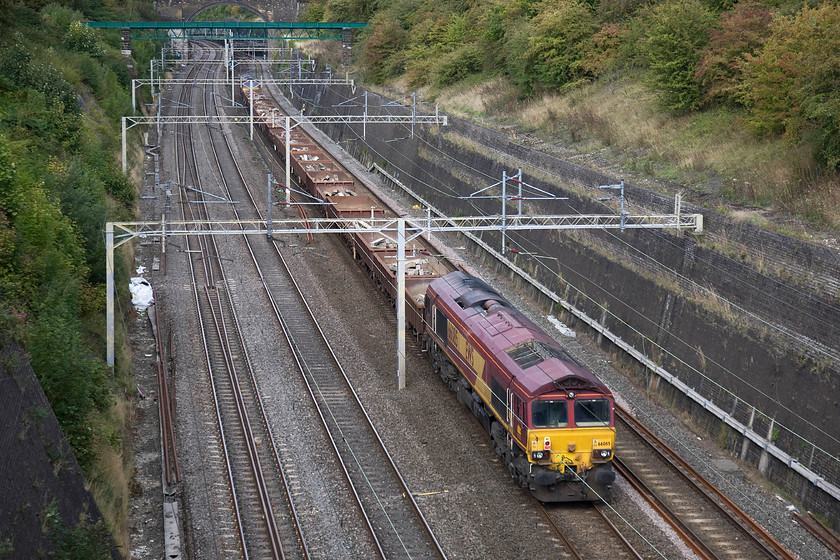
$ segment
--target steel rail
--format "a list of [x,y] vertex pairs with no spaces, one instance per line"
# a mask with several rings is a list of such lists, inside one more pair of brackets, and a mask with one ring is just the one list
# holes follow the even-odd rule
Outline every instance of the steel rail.
[[838,557],[840,557],[840,536],[817,520],[811,512],[807,512],[807,517],[803,516],[794,510],[792,517],[804,528],[833,552]]
[[[217,335],[222,342],[224,360],[236,409],[236,414],[241,432],[246,445],[247,457],[256,487],[269,544],[274,558],[285,558],[282,541],[274,514],[270,495],[261,464],[259,451],[251,425],[245,400],[236,366],[233,360],[233,344],[224,315],[230,315],[239,343],[243,340],[229,291],[227,292],[228,304],[227,313],[223,309],[222,301],[218,289],[211,292],[209,287],[205,287],[214,314],[218,308],[218,316],[214,316],[214,321],[217,327]],[[211,259],[210,268],[217,271],[223,285],[227,285],[224,267],[220,259]],[[215,256],[220,255],[215,238],[211,236],[209,242]],[[203,197],[203,190],[199,189],[199,198]],[[206,107],[206,97],[202,95],[202,99]],[[219,168],[220,176],[224,177],[224,172]],[[199,211],[207,212],[206,206]],[[254,392],[258,394],[258,389],[254,386]],[[216,299],[215,306],[213,301],[214,295]],[[273,448],[273,438],[271,442]]]
[[[364,520],[364,525],[374,544],[381,558],[387,558],[381,543],[377,537],[373,524],[364,507],[362,499],[353,483],[348,469],[339,450],[339,446],[328,427],[328,422],[323,411],[317,402],[315,391],[305,373],[306,368],[299,353],[295,351],[296,345],[291,337],[291,331],[275,300],[254,254],[251,245],[247,243],[248,250],[255,265],[264,290],[269,299],[269,303],[291,350],[292,357],[295,362],[322,424],[325,434],[330,442],[349,489]],[[255,211],[261,216],[261,211],[244,179],[242,183]],[[286,273],[291,274],[287,266]],[[242,236],[242,230],[238,233]]]
[[171,397],[167,379],[166,369],[164,365],[164,352],[161,337],[160,318],[162,311],[160,302],[156,302],[148,311],[149,316],[155,316],[152,322],[155,342],[157,347],[156,356],[156,364],[158,380],[158,398],[161,441],[166,484],[170,484],[173,473],[177,483],[181,480],[181,474],[174,431],[174,424]]
[[727,496],[701,475],[686,461],[641,423],[616,404],[616,417],[622,420],[645,440],[667,461],[675,466],[675,470],[687,481],[701,490],[704,494],[716,498],[709,501],[716,506],[743,532],[747,539],[770,558],[780,558],[786,560],[795,560],[795,556],[790,552],[762,526],[754,520]]
[[686,545],[703,560],[717,560],[717,556],[706,543],[687,526],[678,515],[671,510],[630,468],[626,466],[619,457],[615,457],[613,462],[616,472],[624,477],[662,518],[668,523]]
[[[204,358],[209,370],[208,379],[213,397],[214,415],[217,433],[220,441],[220,451],[224,462],[228,490],[231,502],[233,506],[232,513],[236,530],[236,538],[245,558],[248,558],[244,535],[244,531],[240,514],[231,461],[222,424],[222,415],[211,364],[213,363],[204,329],[204,320],[198,286],[198,282],[192,282],[193,296],[199,327],[202,335]],[[191,140],[191,129],[187,127],[186,133],[181,142],[176,142],[175,149],[176,169],[179,173],[180,184],[184,198],[188,194],[184,188],[190,168],[198,182],[196,161],[191,168],[187,158],[189,153],[195,154],[187,148]],[[181,205],[182,216],[186,219],[188,212],[192,218],[192,208],[188,205]],[[196,278],[196,271],[192,259],[187,259],[191,277]],[[184,160],[182,167],[179,162],[179,145],[183,147],[184,153]],[[206,259],[202,259],[205,277],[209,279],[210,273],[207,269]],[[203,238],[198,238],[197,242],[201,251],[205,251]],[[192,252],[190,239],[186,239],[187,250]],[[186,98],[186,90],[181,91],[181,100]],[[192,69],[193,73],[198,70]],[[213,543],[218,546],[218,542]]]
[[[239,387],[239,379],[233,359],[233,350],[231,346],[231,336],[229,332],[221,297],[219,291],[209,286],[205,286],[205,292],[210,305],[217,336],[222,341],[223,356],[235,404],[238,422],[245,442],[252,476],[254,477],[259,497],[259,503],[269,536],[269,541],[274,559],[281,559],[285,557],[270,498],[259,458],[259,453],[251,427],[246,403]],[[237,333],[237,339],[243,339],[234,318],[234,329]],[[229,308],[228,313],[234,314],[233,309]],[[224,281],[224,274],[222,270],[222,277]],[[216,265],[221,269],[221,264]]]
[[[305,298],[278,246],[277,241],[272,238],[272,245],[277,256],[284,268],[299,300],[313,324],[330,357],[330,361],[335,364],[370,432],[374,437],[389,466],[399,483],[407,500],[411,503],[413,511],[418,517],[427,536],[433,544],[436,552],[442,559],[447,557],[417,503],[414,496],[364,407],[357,393]],[[307,366],[290,329],[272,293],[268,293],[276,316],[292,349],[295,360],[299,365],[300,371],[318,413],[336,452],[336,457],[340,463],[363,515],[367,521],[380,553],[384,554],[379,539],[376,535],[364,506],[352,480],[339,450],[337,442],[330,431],[325,417],[306,372]],[[255,206],[258,215],[262,211]]]
[[643,560],[643,558],[639,552],[632,545],[626,538],[624,535],[606,514],[603,507],[596,503],[592,503],[593,507],[604,521],[610,526],[614,533],[623,543],[627,551],[631,554],[638,560]]
[[[261,421],[267,433],[273,460],[279,474],[284,493],[297,537],[298,544],[305,557],[309,559],[310,555],[291,492],[290,486],[278,451],[265,408],[251,363],[244,337],[241,329],[237,327],[240,339],[240,345],[244,353],[250,381],[253,386]],[[238,178],[255,208],[257,207],[240,167],[230,147],[229,141],[225,132],[221,131],[224,146],[233,164]],[[231,192],[228,183],[216,146],[212,138],[212,130],[210,130],[210,146],[218,169],[224,191],[230,197]],[[253,262],[259,273],[259,266],[248,238],[243,238]],[[233,302],[229,290],[228,292],[229,303],[235,319],[238,323]],[[238,218],[236,207],[231,207],[232,212]],[[218,110],[214,102],[213,109]]]
[[[566,535],[564,530],[560,527],[544,504],[534,500],[536,502],[538,511],[557,537],[575,560],[582,560],[592,555],[590,554],[582,554],[578,549]],[[595,512],[597,518],[609,528],[610,533],[614,535],[624,548],[624,550],[636,560],[644,560],[640,554],[627,539],[619,529],[608,517],[600,506],[596,503],[591,503],[591,510]],[[529,498],[533,499],[530,495]]]
[[[550,526],[554,533],[563,544],[574,560],[584,560],[585,556],[580,553],[567,537],[543,504],[537,501],[537,509],[546,523]],[[530,500],[534,498],[529,495]]]

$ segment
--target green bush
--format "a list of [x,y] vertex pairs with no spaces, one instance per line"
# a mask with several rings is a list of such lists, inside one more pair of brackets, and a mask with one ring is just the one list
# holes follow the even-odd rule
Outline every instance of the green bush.
[[586,77],[585,66],[582,61],[597,28],[595,17],[586,4],[577,0],[564,0],[559,2],[550,1],[542,3],[540,13],[532,19],[533,31],[529,44],[527,59],[529,63],[529,71],[533,72],[534,82],[547,89],[562,89]]
[[73,21],[70,25],[63,39],[62,45],[69,50],[88,54],[90,56],[96,58],[100,57],[104,54],[104,50],[98,42],[94,29],[83,24],[79,21]]
[[532,70],[533,61],[529,51],[532,29],[530,21],[521,21],[519,25],[514,26],[506,32],[504,41],[505,61],[505,72],[513,83],[517,86],[524,96],[528,96],[533,93],[535,84],[535,76]]
[[465,78],[471,74],[479,73],[483,66],[484,54],[478,45],[474,44],[468,44],[444,56],[438,65],[436,73],[436,85],[443,87],[453,84]]
[[744,78],[739,89],[739,98],[750,110],[750,115],[744,123],[755,133],[782,132],[794,142],[811,142],[815,147],[816,155],[828,168],[835,169],[840,165],[840,90],[840,34],[836,33],[840,25],[840,5],[827,2],[815,8],[806,8],[795,15],[777,18],[771,26],[772,34],[763,47],[755,56],[748,56],[743,66]]
[[709,42],[709,29],[716,19],[713,14],[700,0],[679,0],[675,2],[666,2],[655,6],[647,20],[646,43],[644,47],[649,62],[650,82],[653,88],[659,92],[662,105],[667,111],[682,112],[698,108],[700,100],[700,87],[695,72],[700,50]]
[[631,32],[629,27],[616,24],[607,24],[600,29],[583,48],[584,52],[581,64],[582,71],[587,75],[598,76],[621,65],[623,60],[622,51]]
[[93,524],[85,513],[75,526],[70,522],[65,522],[61,517],[57,505],[54,500],[45,509],[41,515],[43,530],[55,546],[55,550],[48,556],[56,560],[108,560],[111,556],[111,542],[106,524],[101,520]]

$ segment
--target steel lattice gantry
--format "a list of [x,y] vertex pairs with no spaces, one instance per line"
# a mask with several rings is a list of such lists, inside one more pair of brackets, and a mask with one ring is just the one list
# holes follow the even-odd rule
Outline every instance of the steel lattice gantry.
[[[106,226],[107,320],[108,366],[114,366],[114,249],[135,238],[159,237],[165,245],[165,238],[170,235],[266,235],[270,238],[273,233],[305,234],[310,233],[334,234],[347,233],[396,233],[398,270],[397,328],[398,332],[398,389],[405,388],[405,244],[417,236],[438,232],[466,232],[497,230],[503,228],[514,230],[585,229],[688,229],[701,234],[703,227],[703,214],[681,214],[678,200],[674,214],[641,216],[623,215],[551,215],[535,216],[519,215],[506,217],[497,216],[402,218],[366,219],[363,225],[359,220],[326,218],[278,220],[273,222],[256,220],[234,221],[108,222]],[[634,349],[624,348],[630,353],[716,416],[766,450],[817,486],[836,498],[840,498],[840,488],[828,482],[759,434],[734,420],[731,416]]]
[[397,268],[398,376],[398,388],[405,388],[405,244],[418,236],[439,232],[462,232],[510,230],[611,229],[690,229],[701,233],[703,225],[702,214],[681,214],[677,207],[676,214],[639,216],[603,215],[577,215],[438,217],[429,216],[419,219],[394,218],[350,219],[323,218],[278,220],[182,221],[107,222],[106,227],[106,278],[107,300],[106,320],[107,340],[107,364],[114,366],[114,249],[135,238],[160,238],[164,244],[167,236],[236,235],[263,235],[269,238],[274,234],[306,234],[391,233],[397,240]]
[[[164,124],[250,124],[251,128],[256,124],[269,124],[273,127],[286,126],[287,131],[295,126],[305,123],[314,124],[323,123],[327,124],[331,123],[352,124],[375,123],[435,124],[445,127],[448,123],[448,116],[440,115],[436,111],[434,115],[345,115],[297,115],[291,116],[279,115],[270,117],[251,115],[234,116],[228,115],[206,115],[202,116],[186,115],[162,116],[122,116],[122,171],[127,173],[127,130],[135,125],[146,124],[155,124],[159,127]],[[288,156],[286,159],[288,168]]]
[[345,29],[355,29],[367,27],[368,23],[348,22],[238,22],[195,22],[90,22],[82,22],[90,28],[119,29],[127,29],[132,39],[172,39],[170,32],[177,32],[177,38],[188,39],[221,39],[233,37],[239,40],[292,39],[342,39],[342,34]]

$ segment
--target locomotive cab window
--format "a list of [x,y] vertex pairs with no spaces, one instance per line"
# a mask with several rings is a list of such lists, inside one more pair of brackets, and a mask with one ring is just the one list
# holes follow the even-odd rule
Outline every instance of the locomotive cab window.
[[549,401],[545,399],[540,401],[534,401],[531,406],[532,426],[535,428],[555,428],[566,427],[568,424],[568,408],[566,400]]
[[442,339],[445,340],[447,339],[447,318],[440,310],[437,306],[434,306],[435,333]]
[[580,427],[609,426],[611,417],[611,409],[610,402],[605,399],[580,399],[575,401],[574,408],[575,424]]

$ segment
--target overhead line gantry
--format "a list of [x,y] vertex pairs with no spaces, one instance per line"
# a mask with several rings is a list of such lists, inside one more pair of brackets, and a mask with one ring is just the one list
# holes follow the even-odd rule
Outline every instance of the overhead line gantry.
[[107,340],[107,364],[114,366],[114,249],[134,238],[160,238],[162,243],[170,236],[233,235],[263,235],[271,239],[274,234],[331,234],[370,233],[389,234],[397,240],[397,264],[398,380],[400,390],[405,387],[405,245],[417,237],[439,232],[450,232],[498,231],[503,225],[507,231],[581,229],[691,229],[699,233],[703,228],[702,214],[681,214],[677,203],[675,214],[639,216],[603,215],[536,215],[450,217],[429,215],[425,218],[372,218],[363,220],[355,219],[322,218],[271,220],[171,221],[107,222],[106,227],[106,278],[107,300],[106,322]]
[[[367,27],[368,23],[350,22],[249,22],[195,21],[145,22],[141,21],[127,22],[82,22],[90,28],[117,29],[127,30],[132,39],[172,39],[171,31],[178,31],[177,39],[221,39],[228,37],[244,40],[288,39],[342,39],[343,31]],[[258,30],[266,31],[261,35],[242,35],[243,32],[250,32]]]

